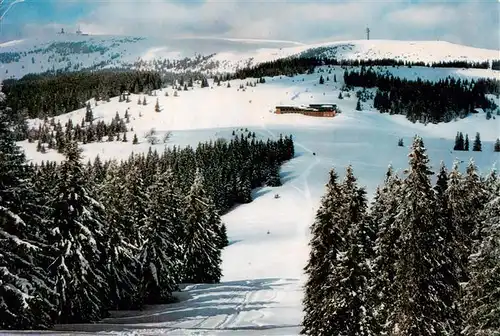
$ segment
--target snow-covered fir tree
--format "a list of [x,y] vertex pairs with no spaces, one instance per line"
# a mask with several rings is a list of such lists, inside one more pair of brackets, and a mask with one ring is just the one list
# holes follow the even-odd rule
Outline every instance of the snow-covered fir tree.
[[450,249],[456,259],[451,260],[444,266],[449,267],[451,272],[456,272],[459,281],[467,281],[467,261],[471,251],[472,242],[471,235],[472,231],[469,227],[470,223],[468,214],[471,210],[468,206],[469,195],[465,187],[464,179],[459,170],[458,162],[455,162],[448,176],[447,183],[447,187],[444,193],[444,197],[441,201],[440,218],[441,219],[440,226],[445,229],[448,235],[447,240],[449,243],[446,247]]
[[391,166],[389,166],[384,183],[377,191],[374,202],[371,208],[371,218],[377,231],[374,250],[375,254],[372,267],[373,269],[373,275],[371,287],[371,296],[373,312],[376,318],[378,330],[381,335],[388,335],[387,320],[391,313],[396,295],[394,284],[395,272],[396,274],[395,266],[397,258],[396,251],[397,244],[400,234],[400,229],[395,225],[396,215],[396,210],[399,205],[399,199],[401,183],[401,179],[394,172]]
[[401,201],[398,207],[395,223],[401,232],[396,248],[396,272],[394,280],[396,295],[388,325],[390,334],[405,336],[416,335],[424,336],[453,334],[456,327],[456,321],[452,318],[454,307],[453,299],[456,295],[454,287],[449,285],[449,281],[443,273],[441,266],[449,261],[447,256],[443,254],[441,246],[448,243],[442,235],[436,215],[438,208],[429,177],[432,173],[429,167],[429,162],[422,139],[416,135],[409,156],[410,168],[401,188]]
[[[481,235],[482,239],[474,245],[474,251],[470,258],[469,273],[470,271],[470,278],[464,289],[464,293],[463,303],[465,314],[465,318],[464,329],[462,334],[468,336],[495,336],[500,334],[500,193],[485,206],[482,216],[485,219],[482,225],[483,231]],[[498,186],[500,189],[500,182],[497,181]]]
[[[472,238],[472,240],[480,240],[481,226],[481,220],[480,218],[481,212],[488,200],[489,195],[485,185],[483,182],[473,159],[471,158],[467,166],[464,181],[464,188],[466,191],[466,200],[467,204],[465,206],[469,209],[467,218],[466,219],[467,224],[464,228],[464,233],[468,236]],[[468,248],[472,248],[470,244]]]
[[338,209],[343,206],[342,190],[337,182],[338,176],[332,168],[329,174],[329,180],[326,186],[326,192],[322,199],[314,222],[311,226],[311,239],[309,243],[310,249],[309,258],[304,270],[308,277],[305,286],[305,293],[303,301],[304,310],[305,314],[302,323],[301,334],[308,335],[332,335],[332,331],[325,322],[328,316],[328,312],[325,306],[327,299],[329,290],[327,286],[333,271],[333,265],[335,261],[345,249],[346,245],[346,235],[349,229],[345,223]]
[[139,229],[144,223],[147,218],[147,214],[146,210],[149,202],[148,195],[146,191],[146,185],[138,165],[134,165],[128,169],[125,175],[124,182],[126,190],[123,196],[125,200],[125,208],[121,215],[121,219],[123,223],[123,229],[125,234],[128,238],[130,243],[138,247],[142,245],[143,241],[142,233]]
[[184,268],[184,282],[193,283],[215,283],[219,282],[221,275],[221,260],[220,237],[213,222],[219,218],[212,213],[213,209],[204,188],[203,176],[200,170],[196,170],[194,181],[188,194],[185,199],[185,204],[184,213],[186,230]]
[[101,256],[103,249],[103,213],[104,209],[101,204],[97,202],[93,195],[92,187],[88,182],[81,160],[81,152],[76,143],[69,143],[65,155],[65,160],[60,167],[57,185],[52,203],[53,212],[52,217],[53,221],[50,238],[53,251],[53,260],[49,268],[55,281],[55,286],[58,296],[58,323],[92,322],[100,320],[103,316],[103,311],[106,305],[103,301],[106,296],[107,286],[103,272]]
[[122,219],[122,215],[126,213],[127,207],[125,196],[127,191],[123,181],[122,172],[114,161],[108,169],[104,180],[100,188],[100,198],[106,210],[105,216],[106,226],[104,227],[105,247],[105,274],[109,289],[108,304],[109,308],[117,310],[138,308],[142,300],[139,296],[138,287],[139,281],[136,272],[139,267],[136,256],[138,252],[138,247],[133,245],[130,241],[130,237],[125,233],[129,232],[125,226],[128,223]]
[[173,183],[174,179],[171,170],[157,171],[153,184],[148,188],[149,202],[147,209],[147,218],[140,229],[144,240],[139,256],[141,267],[141,293],[144,301],[149,304],[173,302],[172,293],[177,287],[181,280],[181,272],[183,263],[182,256],[183,251],[181,246],[177,244],[174,235],[182,224],[183,219],[182,204],[177,188]]
[[46,328],[52,326],[55,310],[55,293],[53,289],[53,283],[46,272],[47,256],[45,222],[43,217],[44,212],[40,205],[43,201],[35,191],[34,185],[30,180],[34,175],[27,165],[24,154],[15,142],[14,136],[7,121],[4,111],[0,111],[0,329],[35,329]]
[[357,181],[353,174],[352,167],[348,165],[345,179],[341,185],[343,200],[343,205],[337,209],[342,219],[340,226],[347,227],[346,242],[343,248],[338,254],[336,259],[332,261],[332,270],[328,277],[328,281],[324,285],[327,290],[324,303],[326,312],[323,322],[325,329],[332,335],[357,335],[362,336],[377,335],[377,328],[370,304],[370,294],[369,287],[371,280],[370,258],[372,258],[374,233],[371,229],[371,223],[367,215],[367,202],[365,190],[357,185]]

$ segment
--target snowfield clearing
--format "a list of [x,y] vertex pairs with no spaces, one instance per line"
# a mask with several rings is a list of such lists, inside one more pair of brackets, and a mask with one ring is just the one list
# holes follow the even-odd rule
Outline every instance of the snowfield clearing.
[[[458,121],[436,125],[413,124],[401,116],[382,114],[372,108],[372,102],[363,103],[364,111],[354,111],[357,100],[354,94],[341,100],[337,99],[343,79],[343,70],[335,68],[338,83],[333,83],[333,72],[323,86],[318,84],[319,74],[305,75],[292,78],[266,78],[267,83],[239,90],[239,84],[247,81],[231,81],[229,89],[225,83],[218,87],[180,91],[176,98],[171,87],[158,92],[156,97],[147,97],[147,106],[137,105],[138,96],[132,95],[130,104],[114,98],[109,103],[101,102],[93,110],[95,119],[111,121],[117,111],[122,117],[128,107],[133,131],[126,134],[130,142],[94,143],[83,146],[86,160],[94,157],[124,159],[134,152],[146,151],[150,148],[143,135],[153,127],[161,135],[169,131],[173,132],[168,145],[196,145],[201,141],[229,138],[235,129],[238,135],[244,127],[256,132],[258,138],[276,137],[280,134],[292,134],[295,142],[296,157],[281,167],[282,187],[254,189],[252,203],[238,206],[222,218],[227,227],[230,244],[223,252],[223,278],[219,285],[187,285],[179,295],[180,303],[151,307],[141,312],[117,312],[98,324],[55,326],[57,331],[37,334],[65,334],[79,332],[131,335],[297,335],[300,329],[303,271],[308,255],[309,227],[313,220],[331,168],[335,167],[342,179],[346,165],[352,165],[361,185],[365,185],[370,198],[381,181],[390,162],[399,173],[407,167],[408,148],[415,133],[422,136],[434,169],[438,170],[441,159],[449,168],[456,159],[463,161],[462,170],[470,157],[474,159],[483,174],[500,162],[500,153],[493,153],[493,143],[500,135],[500,116],[487,121],[483,112]],[[321,118],[273,114],[276,104],[335,103],[343,112],[333,118]],[[435,80],[449,75],[473,77],[476,70],[395,68],[403,77],[417,71],[421,78]],[[471,138],[480,131],[483,148],[482,152],[452,152],[456,131],[467,133]],[[34,161],[57,160],[62,157],[53,150],[44,155],[36,151],[36,145],[23,142],[28,158]],[[69,118],[78,123],[86,113],[82,109],[57,118],[64,124]],[[163,111],[156,113],[154,107],[157,97]],[[135,132],[141,144],[133,145],[131,141]],[[403,138],[405,147],[397,147],[398,138]],[[498,78],[498,72],[489,71],[486,75]],[[161,152],[165,144],[152,146]],[[4,334],[27,334],[31,332],[12,332]],[[41,121],[31,120],[32,126]]]

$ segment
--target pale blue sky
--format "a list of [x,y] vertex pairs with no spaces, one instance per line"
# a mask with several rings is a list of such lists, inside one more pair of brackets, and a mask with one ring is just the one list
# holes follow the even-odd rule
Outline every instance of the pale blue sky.
[[12,7],[5,17],[1,29],[1,39],[5,40],[38,34],[52,34],[62,27],[73,32],[80,24],[82,29],[95,34],[158,35],[168,37],[191,36],[208,36],[289,40],[307,42],[364,38],[365,27],[370,25],[372,38],[410,40],[444,40],[483,48],[500,49],[500,39],[500,4],[498,0],[447,1],[400,1],[396,0],[370,1],[246,0],[207,0],[203,1],[129,0],[27,0]]

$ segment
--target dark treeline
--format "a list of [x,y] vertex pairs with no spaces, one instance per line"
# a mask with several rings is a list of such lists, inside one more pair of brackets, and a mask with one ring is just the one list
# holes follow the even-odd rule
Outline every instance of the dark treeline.
[[340,183],[334,169],[330,173],[330,178],[314,223],[311,227],[310,256],[305,270],[308,276],[305,288],[303,329],[300,333],[313,336],[347,335],[366,336],[390,335],[407,336],[431,336],[440,335],[459,336],[497,335],[500,330],[499,290],[500,285],[500,179],[494,171],[485,179],[480,177],[472,160],[468,165],[465,174],[461,174],[456,163],[450,172],[442,164],[435,184],[431,184],[429,161],[422,139],[415,137],[409,157],[409,166],[403,179],[389,168],[383,184],[377,189],[373,202],[369,208],[365,189],[359,186],[350,166],[345,177]]
[[493,60],[492,63],[492,69],[495,70],[500,70],[500,60]]
[[[413,62],[393,59],[343,60],[339,60],[332,58],[328,58],[309,56],[306,54],[300,57],[290,57],[262,63],[258,65],[237,70],[235,74],[231,77],[235,79],[256,78],[267,76],[271,77],[276,76],[294,76],[300,74],[311,73],[318,66],[348,66],[357,67],[362,66],[366,67],[379,66],[389,66],[396,67],[405,66],[410,67],[414,66],[427,67],[469,68],[476,68],[485,69],[489,68],[489,62],[448,61],[444,62],[428,63],[419,61]],[[492,68],[496,70],[500,70],[500,60],[492,61]]]
[[[440,62],[433,63],[429,66],[436,68],[467,68],[486,69],[490,68],[490,65],[488,61],[482,62],[457,61],[444,61]],[[491,61],[494,62],[496,61]]]
[[221,251],[228,243],[225,227],[219,216],[237,202],[251,202],[251,187],[266,185],[279,185],[278,165],[294,155],[292,138],[287,137],[274,141],[263,142],[250,138],[235,137],[232,141],[200,144],[197,148],[169,148],[161,154],[151,151],[145,155],[131,155],[127,161],[102,161],[97,157],[93,163],[83,164],[77,142],[70,142],[65,149],[65,160],[59,164],[47,162],[40,165],[28,165],[20,148],[16,145],[6,117],[2,113],[0,125],[0,316],[0,329],[45,329],[56,323],[96,322],[106,316],[109,310],[139,309],[146,304],[168,303],[175,300],[173,293],[180,283],[217,283],[221,276]]
[[374,99],[374,107],[383,112],[389,112],[393,114],[404,114],[410,121],[430,122],[434,123],[443,122],[448,122],[458,117],[464,117],[469,113],[473,112],[475,108],[481,108],[485,110],[497,108],[495,103],[486,97],[486,94],[500,94],[500,84],[499,80],[483,79],[472,81],[448,78],[434,82],[418,79],[414,81],[395,77],[390,74],[380,74],[370,68],[366,70],[363,66],[359,71],[345,71],[344,80],[347,88],[360,87],[368,88],[379,87]]
[[32,118],[41,118],[60,115],[85,107],[86,102],[91,99],[104,100],[110,97],[118,96],[125,91],[133,93],[149,92],[161,88],[162,80],[159,74],[146,71],[116,71],[83,72],[68,73],[57,75],[29,75],[17,80],[4,80],[2,90],[7,96],[7,104],[15,115]]

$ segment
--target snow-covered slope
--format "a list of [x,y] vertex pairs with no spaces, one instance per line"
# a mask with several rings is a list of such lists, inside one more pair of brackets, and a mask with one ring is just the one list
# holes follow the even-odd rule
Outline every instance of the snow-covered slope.
[[[165,90],[157,92],[162,112],[154,112],[155,97],[147,97],[149,105],[137,105],[137,96],[133,96],[131,103],[119,102],[115,97],[109,103],[101,102],[94,109],[94,117],[110,121],[118,110],[121,116],[128,107],[131,117],[129,139],[137,132],[141,143],[104,142],[83,145],[85,158],[93,158],[98,154],[103,158],[125,158],[132,152],[146,152],[149,147],[142,136],[150,129],[155,127],[159,133],[174,131],[169,145],[195,145],[200,141],[230,137],[234,129],[238,135],[245,126],[262,138],[276,137],[280,134],[293,134],[297,156],[281,168],[283,186],[274,188],[267,187],[254,191],[252,203],[239,206],[223,217],[231,243],[223,252],[223,279],[219,285],[188,285],[180,295],[181,302],[170,305],[154,306],[140,312],[116,312],[109,318],[97,324],[56,326],[57,330],[86,331],[90,334],[154,335],[298,335],[302,314],[302,286],[304,279],[302,270],[307,258],[308,227],[312,222],[331,168],[335,167],[342,178],[346,165],[352,164],[361,184],[366,186],[370,197],[382,179],[389,163],[400,171],[407,167],[408,148],[414,135],[418,134],[423,137],[433,168],[437,170],[442,159],[449,168],[454,160],[464,161],[461,168],[472,156],[483,174],[500,162],[500,153],[493,153],[493,142],[500,134],[500,115],[487,121],[483,113],[445,124],[427,125],[409,122],[405,117],[382,114],[372,108],[370,101],[363,105],[364,111],[355,111],[357,99],[352,95],[341,100],[337,99],[342,83],[343,68],[333,67],[339,82],[328,81],[323,85],[317,85],[320,73],[289,78],[267,78],[267,83],[239,90],[239,84],[247,81],[231,81],[231,88],[224,86],[184,91],[174,98],[171,87],[167,89],[169,96],[164,95]],[[311,103],[335,103],[343,112],[334,118],[319,118],[296,115],[278,115],[270,113],[277,104],[306,104]],[[411,69],[388,69],[402,76],[417,76],[431,80],[452,76],[465,77],[475,76],[476,70],[461,71],[454,69],[424,69],[416,67]],[[480,131],[483,144],[483,152],[452,152],[456,131],[473,135]],[[36,152],[36,144],[22,142],[29,158],[35,161],[60,159],[60,155],[50,150],[46,155]],[[64,123],[69,117],[78,122],[84,115],[84,109],[57,118]],[[397,147],[398,138],[403,138],[405,147]],[[160,152],[165,144],[155,145]],[[53,332],[49,334],[69,334],[62,332]],[[274,194],[280,194],[281,198],[275,199]],[[32,125],[40,121],[32,120]]]
[[298,43],[283,41],[196,38],[170,39],[160,40],[147,38],[111,36],[85,36],[73,34],[61,34],[45,39],[29,39],[6,42],[0,45],[0,78],[20,77],[26,74],[61,69],[71,71],[90,68],[129,67],[141,61],[141,68],[153,68],[155,61],[168,60],[172,61],[188,58],[192,61],[186,67],[186,63],[172,64],[171,71],[187,70],[232,72],[239,68],[291,56],[321,56],[340,59],[383,59],[388,58],[407,61],[421,61],[427,63],[456,60],[471,61],[487,61],[500,58],[499,51],[474,48],[441,41],[414,41],[370,40],[331,42],[318,44],[302,45]]

